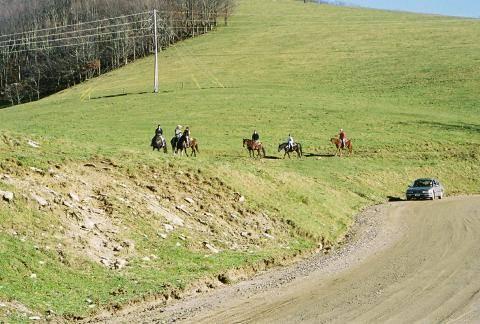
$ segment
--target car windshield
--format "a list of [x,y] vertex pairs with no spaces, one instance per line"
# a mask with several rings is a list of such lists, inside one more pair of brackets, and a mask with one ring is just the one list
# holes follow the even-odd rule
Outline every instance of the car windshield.
[[413,186],[416,187],[432,187],[433,185],[433,184],[432,180],[424,179],[420,179],[415,181]]

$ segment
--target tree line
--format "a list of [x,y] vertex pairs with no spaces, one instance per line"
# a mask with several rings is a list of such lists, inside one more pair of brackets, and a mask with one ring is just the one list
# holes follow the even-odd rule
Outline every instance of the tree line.
[[74,85],[100,74],[125,65],[138,58],[151,54],[154,48],[154,30],[153,9],[157,9],[157,39],[161,48],[165,48],[178,41],[207,32],[216,26],[218,22],[227,23],[227,19],[233,8],[233,0],[36,0],[0,0],[0,106],[13,105],[36,100]]

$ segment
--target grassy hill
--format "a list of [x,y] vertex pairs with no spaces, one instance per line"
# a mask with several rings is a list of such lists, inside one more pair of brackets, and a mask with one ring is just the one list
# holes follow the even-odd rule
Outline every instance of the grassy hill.
[[[478,89],[480,85],[480,44],[474,41],[480,30],[480,22],[473,20],[311,4],[299,1],[241,0],[228,25],[208,34],[178,44],[160,53],[160,94],[152,94],[153,60],[148,58],[35,103],[1,110],[0,190],[12,190],[16,197],[12,203],[0,202],[0,304],[0,318],[23,319],[21,304],[35,314],[71,317],[84,316],[103,307],[118,307],[127,302],[174,292],[173,296],[201,278],[211,287],[219,274],[240,272],[239,268],[257,268],[316,248],[320,241],[326,246],[341,241],[352,224],[355,213],[367,206],[400,196],[414,177],[435,176],[443,181],[449,195],[480,192],[480,110]],[[130,264],[116,271],[102,265],[98,255],[92,257],[75,247],[91,237],[75,238],[75,219],[65,202],[72,203],[71,191],[83,193],[88,208],[104,210],[102,219],[118,232],[113,239],[106,230],[96,233],[110,242],[128,242],[122,252]],[[177,157],[150,151],[148,144],[158,122],[170,137],[176,124],[189,125],[193,136],[200,140],[200,155],[196,158]],[[306,158],[252,160],[240,143],[257,128],[270,157],[282,157],[275,148],[290,134],[305,147]],[[177,229],[165,239],[157,235],[165,221],[141,202],[152,195],[157,204],[182,216],[188,225]],[[328,140],[343,127],[354,142],[354,156],[346,158],[330,157],[334,150]],[[39,208],[31,196],[46,188],[55,191],[48,206]],[[222,252],[214,254],[204,248],[205,240],[215,245]],[[27,146],[28,139],[40,142],[40,149]],[[197,205],[191,206],[183,200],[192,195]],[[203,229],[205,214],[213,222]],[[189,215],[176,208],[185,203]],[[245,196],[245,203],[238,203],[237,196]]]

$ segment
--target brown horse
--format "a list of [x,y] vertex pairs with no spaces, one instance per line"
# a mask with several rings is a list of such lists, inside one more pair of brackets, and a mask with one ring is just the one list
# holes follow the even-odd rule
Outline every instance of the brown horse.
[[263,157],[267,156],[266,155],[266,153],[262,143],[258,142],[257,144],[255,141],[248,139],[243,139],[243,147],[247,147],[249,154],[250,157],[255,157],[255,152],[253,151],[257,151],[257,157],[261,157],[263,153]]
[[303,155],[302,146],[300,143],[294,143],[293,146],[289,147],[288,144],[289,143],[281,143],[278,148],[278,152],[279,152],[284,149],[285,153],[283,157],[284,159],[287,154],[290,159],[290,152],[296,152],[299,159]]
[[182,136],[178,141],[175,152],[176,154],[179,150],[182,156],[184,152],[187,157],[188,157],[187,149],[191,147],[192,152],[191,153],[194,157],[199,151],[198,144],[198,140],[195,138],[191,138],[189,142]]
[[346,142],[344,147],[343,148],[341,144],[341,140],[337,137],[332,137],[330,140],[330,142],[336,146],[337,150],[335,156],[339,155],[341,158],[342,154],[342,150],[348,149],[349,155],[351,155],[353,151],[352,141],[349,138]]

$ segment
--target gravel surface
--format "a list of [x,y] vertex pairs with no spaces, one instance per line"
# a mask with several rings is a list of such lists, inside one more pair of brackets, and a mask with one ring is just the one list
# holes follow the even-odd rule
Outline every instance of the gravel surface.
[[414,322],[431,323],[480,323],[480,250],[478,246],[480,239],[480,195],[421,202],[397,202],[371,208],[358,215],[356,224],[344,246],[327,254],[320,253],[288,267],[275,269],[259,274],[252,279],[217,289],[210,293],[193,296],[165,305],[159,302],[133,306],[115,314],[97,318],[96,321],[121,323],[134,322],[150,323],[175,322],[204,323],[294,323],[298,322],[317,323],[410,323]]
[[161,301],[155,301],[142,304],[134,305],[114,314],[104,314],[88,322],[109,322],[113,323],[124,322],[140,322],[144,323],[175,322],[188,319],[216,308],[223,304],[227,300],[234,300],[242,298],[250,298],[261,292],[267,291],[273,293],[293,282],[300,280],[305,280],[309,277],[320,272],[324,275],[334,274],[363,261],[372,254],[388,247],[400,233],[399,228],[393,228],[391,224],[387,224],[386,213],[392,207],[393,203],[376,206],[370,208],[357,215],[355,225],[342,246],[332,250],[327,254],[323,251],[308,258],[286,267],[276,268],[259,273],[251,279],[229,286],[223,286],[211,292],[193,295],[166,305]]

